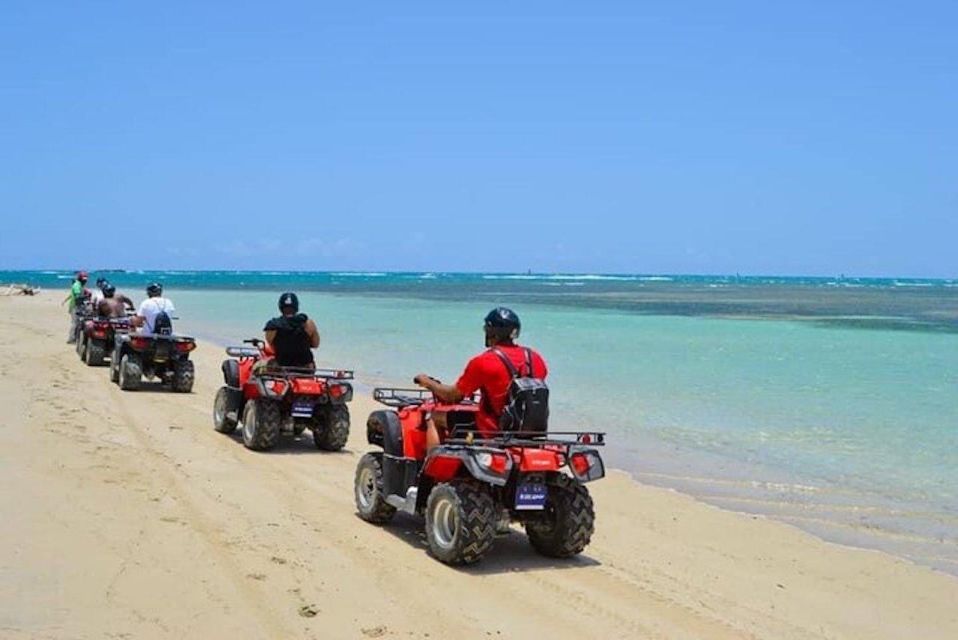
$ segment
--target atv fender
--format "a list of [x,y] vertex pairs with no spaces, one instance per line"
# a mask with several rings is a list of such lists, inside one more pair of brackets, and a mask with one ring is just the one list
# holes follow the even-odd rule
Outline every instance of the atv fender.
[[418,469],[418,463],[413,459],[391,455],[387,453],[382,455],[383,483],[383,493],[388,496],[393,495],[405,497],[410,487],[415,486]]
[[234,388],[240,388],[240,374],[239,363],[233,359],[228,359],[223,361],[222,366],[221,366],[226,386]]

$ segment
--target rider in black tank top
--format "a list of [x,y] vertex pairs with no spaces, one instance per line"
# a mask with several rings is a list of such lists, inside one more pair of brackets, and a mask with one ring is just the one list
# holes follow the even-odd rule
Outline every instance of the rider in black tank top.
[[319,336],[315,324],[304,314],[298,313],[298,297],[292,293],[284,293],[280,298],[278,306],[283,315],[269,320],[264,328],[267,340],[275,353],[275,362],[281,366],[311,368],[315,367],[312,349],[319,346]]

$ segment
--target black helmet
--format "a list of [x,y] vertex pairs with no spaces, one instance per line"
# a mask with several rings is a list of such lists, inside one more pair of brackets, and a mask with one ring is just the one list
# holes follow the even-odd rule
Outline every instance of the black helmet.
[[105,298],[111,298],[115,295],[116,287],[108,282],[104,282],[104,283],[101,289]]
[[146,287],[146,292],[149,297],[154,297],[162,295],[163,291],[163,288],[161,284],[156,282],[153,282]]
[[286,292],[280,295],[278,303],[278,307],[281,312],[286,308],[292,308],[294,312],[299,312],[299,301],[297,295],[292,292]]
[[497,307],[488,313],[485,318],[484,325],[487,339],[496,342],[507,340],[515,340],[519,335],[521,328],[521,323],[517,314],[510,309],[503,307]]
[[107,283],[108,283],[107,279],[103,277],[99,277],[96,281],[96,286],[102,290]]

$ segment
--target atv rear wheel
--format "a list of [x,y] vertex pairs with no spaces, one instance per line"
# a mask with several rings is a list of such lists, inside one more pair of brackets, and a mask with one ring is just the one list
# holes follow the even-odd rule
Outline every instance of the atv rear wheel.
[[85,335],[82,331],[77,334],[75,342],[75,349],[77,353],[81,360],[85,360],[85,350],[86,342]]
[[493,543],[496,533],[496,512],[493,499],[485,485],[470,479],[437,484],[429,494],[425,517],[426,536],[431,553],[442,562],[452,565],[472,564],[480,560]]
[[243,415],[243,425],[242,432],[244,444],[247,448],[260,451],[272,449],[277,443],[282,420],[278,403],[271,400],[257,399],[246,403]]
[[348,439],[350,424],[350,418],[348,407],[342,403],[337,405],[327,405],[318,410],[318,415],[313,417],[312,430],[315,445],[318,449],[329,451],[339,451],[344,447]]
[[173,374],[171,380],[172,389],[177,392],[184,393],[191,393],[194,382],[194,363],[189,360],[186,360],[173,363]]
[[531,521],[526,524],[526,531],[531,545],[542,555],[558,558],[570,557],[583,551],[590,541],[594,530],[595,517],[593,503],[587,488],[576,479],[560,474],[547,480],[547,495],[543,520]]
[[390,521],[396,512],[396,508],[386,503],[383,488],[382,456],[370,453],[366,453],[360,460],[356,470],[354,485],[354,496],[358,514],[363,520],[376,524],[384,524]]
[[85,345],[84,350],[84,360],[88,366],[101,366],[104,364],[105,354],[105,346],[102,341],[94,339],[89,339],[84,341]]
[[130,353],[122,356],[119,366],[119,376],[118,380],[120,388],[124,390],[136,390],[140,387],[142,375],[142,369],[138,358]]
[[[240,391],[224,386],[218,390],[214,400],[213,413],[214,429],[220,433],[229,434],[234,432],[238,424],[238,419],[242,401],[242,395]],[[231,413],[234,417],[229,417]]]

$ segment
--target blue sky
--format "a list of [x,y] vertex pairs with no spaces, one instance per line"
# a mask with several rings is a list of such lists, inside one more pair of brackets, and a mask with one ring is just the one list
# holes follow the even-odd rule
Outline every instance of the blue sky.
[[491,3],[464,9],[464,3],[156,3],[7,2],[0,14],[0,268],[73,268],[86,265],[130,268],[369,269],[942,276],[958,276],[958,3],[815,2],[811,3],[717,2]]

